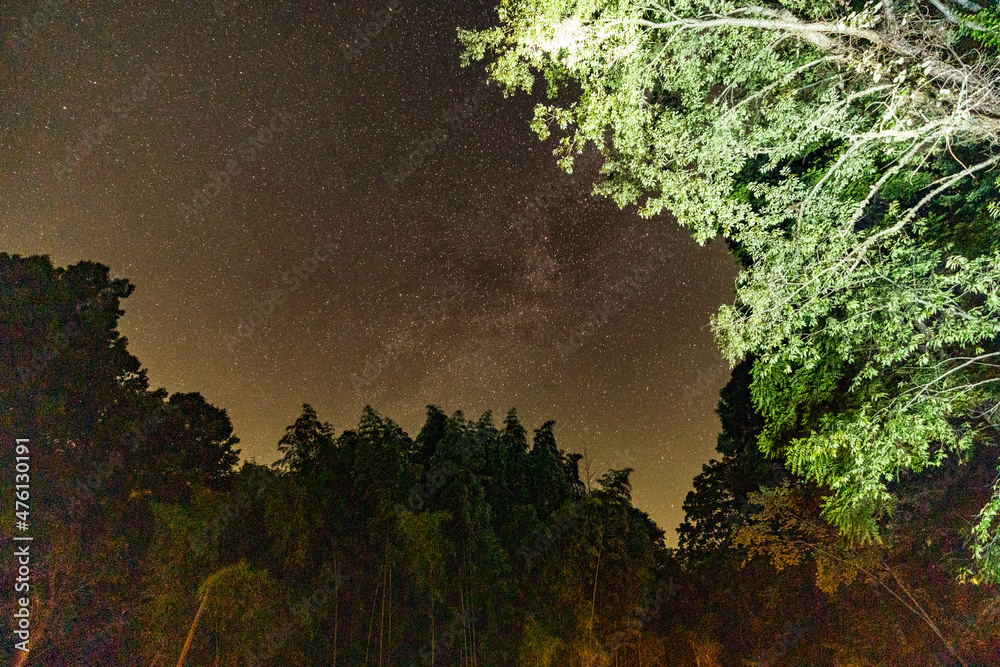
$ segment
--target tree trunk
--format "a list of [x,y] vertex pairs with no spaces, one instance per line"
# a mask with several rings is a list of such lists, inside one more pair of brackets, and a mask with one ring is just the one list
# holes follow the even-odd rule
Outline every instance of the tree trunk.
[[460,664],[464,667],[468,652],[467,645],[467,628],[465,607],[464,600],[464,585],[460,583],[460,606],[462,617],[462,625],[463,635],[460,659]]
[[337,566],[337,562],[336,555],[334,555],[335,590],[335,607],[334,630],[333,667],[336,667],[337,661],[337,651],[338,647],[337,642],[338,620],[339,608],[339,590],[340,586],[339,573]]
[[387,644],[387,652],[391,653],[392,647],[392,565],[390,562],[389,566],[387,596],[388,594],[388,614],[386,640]]
[[431,641],[431,667],[434,667],[435,649],[435,628],[434,605],[434,588],[432,575],[433,571],[433,564],[431,563],[429,567],[429,575],[428,580],[430,583],[430,603]]
[[387,577],[385,569],[383,571],[383,578],[382,583],[383,591],[380,615],[379,651],[379,666],[383,665],[383,635],[385,615],[386,591],[387,591],[386,578]]
[[375,598],[373,600],[373,607],[370,620],[368,637],[366,644],[365,665],[367,667],[369,655],[374,618],[375,612],[377,608],[379,583],[376,582]]
[[207,589],[198,609],[190,629],[178,660],[177,667],[183,667],[184,660],[192,642],[193,638],[198,622],[207,602],[209,595]]
[[953,646],[951,642],[946,639],[936,624],[930,616],[919,603],[902,581],[895,571],[889,565],[883,565],[900,588],[913,604],[911,608],[932,630],[945,645],[948,650],[963,667],[967,667],[967,664]]
[[599,544],[599,549],[595,571],[592,598],[592,604],[590,624],[591,628],[591,636],[593,636],[595,621],[596,595],[598,577],[601,555],[603,544],[603,530],[601,533]]
[[[367,667],[369,654],[375,612],[378,607],[378,601],[379,583],[376,581],[376,589],[371,618],[369,628],[368,640],[366,644],[366,649],[365,664]],[[385,555],[382,568],[383,568],[383,574],[388,555],[388,540],[387,538]],[[381,629],[380,631],[380,642],[381,640]]]

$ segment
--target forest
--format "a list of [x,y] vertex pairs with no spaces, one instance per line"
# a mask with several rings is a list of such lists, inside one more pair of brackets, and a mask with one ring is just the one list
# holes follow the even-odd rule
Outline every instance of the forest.
[[734,299],[712,318],[712,328],[732,370],[719,398],[717,452],[693,481],[675,549],[665,531],[632,503],[631,468],[594,472],[587,457],[558,446],[556,423],[522,424],[516,411],[470,417],[431,404],[415,437],[370,407],[340,433],[307,403],[290,420],[272,465],[243,460],[228,413],[197,394],[154,388],[117,326],[135,286],[96,261],[56,267],[48,256],[0,253],[0,431],[4,596],[0,660],[13,667],[302,665],[750,666],[1000,665],[1000,294],[1000,53],[1000,9],[968,0],[775,0],[752,5],[736,0],[507,0],[498,6],[495,26],[457,29],[465,66],[482,68],[508,95],[545,94],[530,125],[566,171],[583,152],[598,152],[602,166],[593,191],[643,215],[673,218],[702,243],[721,237],[741,266]]
[[[850,544],[820,516],[823,491],[757,448],[765,422],[753,404],[750,360],[737,365],[719,400],[718,457],[705,465],[686,501],[678,549],[666,548],[664,531],[631,504],[630,469],[609,470],[595,480],[579,454],[558,448],[553,421],[528,432],[513,408],[497,424],[489,412],[474,420],[428,405],[426,422],[414,439],[368,407],[356,427],[338,434],[308,405],[286,430],[273,466],[240,461],[229,417],[198,394],[153,390],[116,326],[132,284],[92,261],[57,269],[47,257],[0,256],[5,345],[2,352],[3,456],[15,460],[15,438],[26,440],[31,467],[31,652],[14,649],[15,601],[5,595],[1,613],[10,620],[2,659],[10,665],[305,665],[990,665],[1000,656],[1000,598],[994,586],[963,574],[972,566],[967,523],[989,495],[997,464],[995,450],[984,449],[920,474],[910,473],[893,486],[899,504],[878,543]],[[4,536],[16,534],[14,511],[3,513]],[[15,581],[18,563],[4,560],[4,581]],[[14,498],[14,475],[6,474],[2,492]]]

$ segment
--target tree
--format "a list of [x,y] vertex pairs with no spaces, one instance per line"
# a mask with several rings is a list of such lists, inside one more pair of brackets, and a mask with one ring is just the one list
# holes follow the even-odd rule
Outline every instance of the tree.
[[817,504],[809,486],[784,485],[751,494],[751,501],[761,506],[750,522],[736,529],[736,542],[747,548],[751,556],[767,555],[778,571],[789,565],[796,565],[805,557],[814,558],[817,569],[817,585],[831,595],[839,586],[851,583],[861,574],[869,584],[878,586],[920,619],[938,638],[958,663],[967,665],[952,643],[942,632],[937,621],[920,602],[916,593],[903,579],[897,567],[892,564],[883,548],[872,543],[861,546],[852,545],[841,539],[836,530],[820,520],[817,512],[809,512]]
[[283,453],[283,458],[274,464],[280,468],[295,473],[307,473],[312,471],[324,460],[328,462],[333,453],[334,446],[333,427],[327,422],[320,423],[314,409],[308,404],[303,404],[303,412],[293,425],[288,426],[278,445],[279,452]]
[[72,475],[84,472],[95,461],[107,461],[115,451],[122,457],[131,453],[130,436],[141,419],[148,382],[138,360],[127,351],[127,340],[117,332],[117,319],[123,314],[119,303],[130,295],[135,287],[125,279],[110,279],[108,266],[84,261],[64,269],[53,266],[47,256],[24,257],[0,253],[0,354],[0,428],[36,444],[36,469],[45,474],[53,489],[58,487],[56,476],[69,476],[68,485],[72,487]]
[[530,485],[533,491],[535,506],[549,510],[559,507],[568,498],[582,496],[583,486],[579,479],[578,463],[582,455],[578,454],[567,454],[557,447],[553,431],[555,421],[550,420],[534,431],[533,446],[528,457],[530,476]]
[[143,474],[145,485],[158,499],[169,500],[189,499],[192,483],[219,491],[228,480],[239,460],[239,450],[234,447],[240,441],[233,433],[233,428],[226,411],[209,404],[199,392],[189,393],[175,393],[162,405],[163,417],[152,426],[145,438],[145,447],[134,452],[133,457],[160,461],[156,469],[145,471],[152,474]]
[[[893,500],[886,485],[905,471],[923,469],[982,444],[987,422],[999,411],[1000,237],[996,208],[1000,109],[997,13],[968,0],[894,0],[855,2],[785,0],[756,4],[732,0],[608,1],[516,0],[499,6],[500,25],[478,32],[459,30],[466,62],[493,54],[489,74],[510,92],[531,89],[539,72],[551,98],[573,84],[580,93],[560,105],[538,105],[533,126],[543,140],[555,127],[564,132],[556,152],[567,171],[589,141],[605,156],[597,191],[624,205],[638,203],[642,216],[669,210],[702,243],[720,234],[737,247],[745,267],[738,281],[737,300],[712,318],[716,336],[731,362],[754,354],[754,402],[767,421],[759,442],[764,451],[786,455],[790,468],[828,488],[823,515],[858,542],[874,537]],[[1000,580],[1000,485],[973,530],[978,561],[987,575]]]
[[[226,412],[208,404],[199,394],[174,394],[168,401],[165,389],[149,390],[145,371],[117,328],[122,302],[136,289],[126,278],[111,279],[109,267],[87,260],[65,268],[53,266],[47,256],[24,257],[0,253],[0,433],[0,455],[13,461],[13,438],[27,438],[30,455],[30,528],[35,539],[53,546],[32,554],[32,569],[40,584],[30,586],[33,603],[31,659],[48,664],[120,664],[128,652],[129,632],[146,605],[141,584],[148,575],[148,553],[157,522],[151,502],[187,496],[190,485],[222,486],[239,453]],[[0,483],[6,496],[13,494],[14,475],[4,475]]]
[[788,476],[781,459],[770,459],[757,448],[757,441],[763,426],[763,418],[754,408],[750,387],[753,359],[748,359],[734,367],[730,380],[720,393],[720,400],[716,411],[719,416],[722,429],[715,449],[722,457],[703,465],[703,472],[693,479],[694,490],[688,493],[684,503],[685,521],[677,528],[679,552],[689,559],[704,559],[709,553],[729,545],[732,531],[749,516],[748,502],[750,494],[759,491],[760,487],[773,487]]

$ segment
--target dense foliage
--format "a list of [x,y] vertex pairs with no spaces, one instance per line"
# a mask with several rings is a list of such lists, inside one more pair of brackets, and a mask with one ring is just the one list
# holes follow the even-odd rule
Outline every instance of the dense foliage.
[[[996,9],[965,0],[777,0],[754,5],[740,0],[509,0],[500,4],[498,25],[478,32],[459,30],[467,62],[490,56],[489,75],[509,91],[530,90],[539,75],[556,104],[538,104],[534,126],[543,140],[553,131],[563,133],[556,152],[566,169],[589,142],[603,154],[602,179],[594,189],[649,216],[667,210],[701,242],[722,234],[743,263],[735,304],[723,307],[713,320],[719,343],[733,362],[753,356],[753,403],[764,419],[757,442],[765,452],[785,458],[789,470],[820,485],[824,516],[859,545],[879,535],[895,504],[891,489],[903,476],[973,456],[996,443],[1000,321],[1000,227],[997,207],[1000,123],[1000,69]],[[1000,485],[984,499],[971,534],[979,575],[1000,580]]]
[[884,526],[882,543],[853,544],[820,517],[822,490],[815,483],[789,473],[781,460],[763,457],[755,443],[764,418],[755,410],[750,392],[752,360],[737,367],[719,402],[721,429],[717,449],[721,459],[708,462],[687,498],[677,557],[683,567],[681,605],[671,608],[662,630],[668,648],[666,665],[992,665],[1000,661],[1000,597],[995,586],[956,582],[957,575],[971,566],[971,556],[965,544],[968,524],[989,495],[998,462],[996,449],[982,449],[971,459],[904,476],[892,489],[899,502],[892,519]]
[[[47,258],[0,255],[0,339],[0,439],[4,461],[14,461],[14,436],[31,441],[31,654],[15,653],[10,638],[14,601],[5,594],[0,605],[5,627],[2,658],[6,664],[77,665],[557,664],[605,659],[623,651],[658,656],[658,640],[646,628],[672,591],[667,585],[668,556],[662,530],[631,504],[629,470],[609,471],[588,491],[578,473],[579,456],[557,448],[552,421],[528,434],[512,409],[498,426],[487,413],[474,422],[429,406],[426,422],[415,439],[367,408],[357,427],[338,434],[307,405],[277,446],[283,457],[272,467],[238,462],[237,442],[225,412],[208,404],[200,395],[148,390],[145,373],[117,331],[120,303],[134,288],[94,262],[55,269]],[[3,535],[15,534],[12,511],[3,512]],[[3,560],[4,581],[13,581],[17,560]],[[14,475],[3,475],[3,497],[13,498]]]
[[[338,433],[307,404],[277,445],[281,458],[271,466],[237,462],[236,440],[225,413],[197,395],[148,390],[144,371],[117,330],[121,302],[134,288],[94,262],[55,269],[47,258],[0,255],[2,455],[12,459],[12,437],[28,437],[31,449],[31,652],[17,653],[9,642],[13,603],[7,595],[0,602],[5,627],[0,659],[11,665],[136,665],[538,665],[547,667],[680,665],[985,665],[1000,662],[1000,596],[991,585],[955,581],[971,564],[962,533],[987,496],[997,463],[996,449],[981,449],[968,459],[900,478],[893,487],[899,505],[879,544],[852,544],[820,517],[822,489],[755,446],[766,421],[753,404],[751,359],[737,366],[720,399],[719,459],[708,463],[688,496],[678,550],[665,548],[663,531],[631,504],[630,469],[606,471],[592,489],[580,478],[581,457],[557,448],[552,421],[528,433],[512,409],[498,425],[488,413],[474,421],[429,405],[425,423],[414,439],[389,420],[366,408],[357,427]],[[5,582],[14,579],[15,558],[1,563]],[[0,492],[13,497],[13,475],[3,475]],[[11,512],[3,513],[3,535],[15,534]]]

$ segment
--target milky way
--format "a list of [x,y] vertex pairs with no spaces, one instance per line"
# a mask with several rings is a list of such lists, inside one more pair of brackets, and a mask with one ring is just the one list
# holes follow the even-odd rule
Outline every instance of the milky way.
[[492,3],[377,0],[354,3],[255,3],[230,0],[211,3],[6,3],[2,20],[0,251],[50,255],[59,266],[85,259],[102,262],[137,285],[119,325],[156,386],[200,393],[231,416],[245,457],[272,463],[278,439],[307,401],[339,431],[355,426],[366,402],[415,436],[428,403],[474,417],[491,408],[498,420],[513,406],[529,431],[554,418],[559,446],[587,454],[598,466],[633,467],[634,501],[666,529],[671,542],[691,480],[712,455],[718,424],[713,411],[729,371],[712,341],[708,317],[731,299],[736,267],[720,241],[701,248],[666,215],[647,220],[590,194],[601,156],[585,153],[571,175],[557,169],[553,141],[541,144],[527,126],[538,98],[507,97],[486,82],[482,64],[460,68],[456,27],[485,27],[493,20]]

